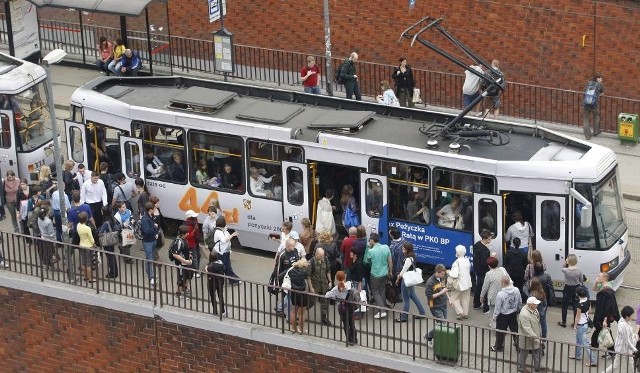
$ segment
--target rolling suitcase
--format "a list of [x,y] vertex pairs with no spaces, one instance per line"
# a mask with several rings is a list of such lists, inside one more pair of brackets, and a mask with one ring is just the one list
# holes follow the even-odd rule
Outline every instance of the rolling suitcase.
[[434,330],[434,354],[437,359],[441,361],[448,361],[455,364],[458,361],[461,351],[460,327],[455,327],[444,324],[436,324]]

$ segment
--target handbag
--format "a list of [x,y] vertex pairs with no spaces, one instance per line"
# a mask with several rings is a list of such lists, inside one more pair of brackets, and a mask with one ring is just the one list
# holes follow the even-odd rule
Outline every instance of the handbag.
[[[446,283],[446,287],[451,291],[459,289],[459,284],[460,278],[458,277],[451,277],[448,272],[447,274]],[[449,272],[451,271],[446,271]]]
[[387,302],[391,303],[391,306],[387,308],[392,308],[398,301],[398,296],[396,288],[396,285],[390,280],[389,279],[386,283],[385,292],[385,297],[387,301]]
[[403,276],[402,275],[404,284],[406,287],[410,287],[414,286],[423,282],[422,271],[420,268],[415,267],[415,264],[411,263],[415,270],[405,272]]
[[344,215],[344,225],[346,229],[347,229],[351,227],[356,227],[360,225],[360,220],[358,214],[356,214],[350,206],[351,205],[347,204]]
[[598,342],[599,348],[606,349],[615,345],[609,328],[608,327],[604,327],[600,332],[598,335]]
[[122,242],[122,246],[130,246],[135,244],[137,240],[136,239],[134,232],[132,229],[125,228],[121,230]]
[[282,282],[281,287],[282,288],[286,290],[290,290],[292,286],[291,281],[291,277],[290,279],[289,273],[291,270],[291,268],[289,268],[285,274],[285,275]]
[[109,230],[110,231],[99,234],[99,242],[101,247],[105,247],[118,245],[120,242],[120,234],[118,231],[114,231],[111,226],[108,222]]
[[412,102],[415,103],[422,103],[421,96],[421,92],[419,88],[414,88],[413,91]]

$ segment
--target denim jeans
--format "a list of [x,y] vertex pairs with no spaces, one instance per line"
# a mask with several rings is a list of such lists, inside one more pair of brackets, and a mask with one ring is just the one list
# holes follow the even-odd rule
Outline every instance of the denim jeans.
[[546,338],[547,336],[547,326],[546,313],[548,309],[548,307],[540,307],[540,304],[537,309],[539,313],[541,328],[541,334],[542,338]]
[[62,223],[61,214],[60,210],[54,210],[56,209],[53,210],[55,225],[56,235],[56,239],[58,242],[62,242]]
[[[447,320],[447,306],[440,308],[430,308],[431,313],[434,318]],[[426,337],[430,341],[433,339],[434,335],[434,331],[433,329],[428,332],[428,333]],[[442,321],[436,320],[437,323],[442,323]]]
[[575,356],[579,361],[582,357],[583,348],[587,349],[586,350],[586,355],[588,356],[590,363],[597,363],[597,352],[593,351],[589,348],[590,342],[589,338],[587,336],[588,326],[585,322],[585,324],[577,326],[576,333],[576,345]]
[[372,297],[375,301],[375,305],[379,307],[386,307],[386,298],[385,294],[386,286],[387,276],[375,277],[372,276],[370,280],[371,280],[371,289]]
[[[417,295],[415,290],[415,286],[406,287],[403,280],[401,283],[401,291],[403,299],[403,311],[408,312],[410,308],[410,300],[412,300],[416,305],[418,309],[420,315],[425,315],[426,313],[422,305],[420,300]],[[400,318],[404,320],[408,318],[406,314],[402,314]]]
[[150,280],[154,278],[153,256],[154,252],[157,242],[156,240],[152,241],[143,241],[142,244],[145,254],[145,269],[148,276]]
[[[221,260],[224,266],[225,274],[227,276],[236,278],[240,277],[236,275],[231,266],[230,254],[229,250],[223,254],[222,255]],[[234,283],[238,282],[238,280],[230,280],[230,283]]]
[[307,93],[317,94],[321,94],[321,90],[319,86],[316,86],[312,87],[304,87],[304,92]]

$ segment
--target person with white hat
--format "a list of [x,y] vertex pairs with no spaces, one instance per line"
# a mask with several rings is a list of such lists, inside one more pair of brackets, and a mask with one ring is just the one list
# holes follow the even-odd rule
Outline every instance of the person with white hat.
[[540,369],[541,333],[540,315],[537,308],[541,301],[534,296],[527,298],[526,306],[521,308],[518,318],[518,331],[520,335],[518,342],[519,351],[518,354],[518,372],[525,373],[531,373],[525,368],[528,355],[531,353],[533,357],[533,362],[534,372],[540,372],[547,369]]

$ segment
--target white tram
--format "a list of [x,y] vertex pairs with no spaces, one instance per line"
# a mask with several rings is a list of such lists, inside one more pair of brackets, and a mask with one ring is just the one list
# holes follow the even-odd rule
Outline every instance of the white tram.
[[3,178],[9,169],[21,177],[25,177],[31,182],[37,182],[37,174],[40,166],[49,165],[55,171],[53,144],[51,126],[51,119],[48,109],[46,90],[46,72],[41,66],[0,53],[0,116],[2,131],[0,138],[0,170]]
[[[432,111],[387,107],[376,104],[260,87],[177,77],[119,78],[101,77],[77,89],[72,97],[70,120],[66,122],[69,157],[94,169],[99,155],[93,150],[106,147],[113,170],[120,169],[131,177],[145,177],[150,193],[159,197],[165,217],[183,220],[187,210],[199,211],[201,222],[212,199],[218,200],[231,228],[237,229],[242,246],[274,251],[276,247],[267,235],[280,229],[281,221],[290,220],[298,230],[303,217],[315,218],[316,204],[328,188],[335,190],[336,222],[343,236],[340,195],[351,186],[357,202],[359,218],[369,232],[379,232],[387,243],[389,227],[396,226],[407,240],[413,241],[419,262],[429,265],[440,263],[450,266],[454,259],[454,247],[460,243],[470,248],[483,228],[493,231],[492,249],[501,258],[506,247],[502,236],[513,222],[512,213],[519,209],[534,231],[533,245],[540,250],[557,289],[563,286],[562,266],[568,254],[578,255],[579,264],[592,280],[599,271],[608,271],[615,287],[620,285],[631,254],[626,250],[628,238],[615,155],[610,149],[559,134],[545,128],[502,121],[484,121],[478,118],[464,118],[458,129],[443,134],[443,124],[454,116]],[[437,212],[457,198],[458,202],[455,225],[437,218]],[[151,174],[150,161],[163,163],[162,172]]]

